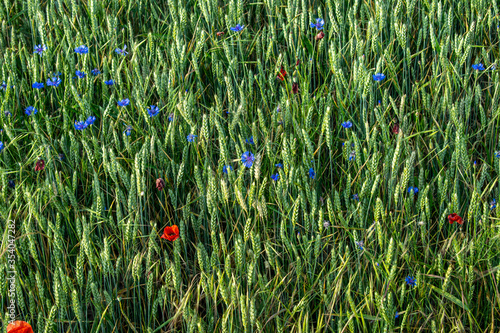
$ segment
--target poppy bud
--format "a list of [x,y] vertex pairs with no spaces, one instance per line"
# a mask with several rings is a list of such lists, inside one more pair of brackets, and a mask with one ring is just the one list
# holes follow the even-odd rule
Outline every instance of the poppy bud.
[[323,31],[320,31],[315,37],[316,40],[320,40],[324,38],[325,35]]
[[278,73],[277,78],[281,80],[282,81],[283,81],[287,73],[284,69],[283,66],[281,66],[280,73]]
[[221,36],[225,33],[223,32],[217,32],[216,34],[217,36]]
[[158,178],[156,181],[156,188],[160,191],[162,191],[165,186],[165,182],[162,178]]
[[35,171],[39,171],[44,170],[45,166],[45,161],[43,159],[39,159],[36,164],[35,169]]
[[300,59],[297,59],[296,64],[296,66],[298,66],[300,62]]
[[297,94],[299,89],[298,83],[296,82],[294,82],[292,86],[292,92],[295,94]]
[[397,123],[393,126],[392,131],[394,134],[398,134],[399,132],[399,124]]

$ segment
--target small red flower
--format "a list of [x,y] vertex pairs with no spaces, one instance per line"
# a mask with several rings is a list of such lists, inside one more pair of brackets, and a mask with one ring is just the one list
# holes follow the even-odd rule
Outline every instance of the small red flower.
[[31,326],[27,322],[23,321],[14,321],[7,326],[7,333],[34,333],[34,332]]
[[323,31],[320,31],[315,37],[316,40],[320,40],[324,38],[325,34]]
[[282,81],[283,81],[287,73],[284,69],[283,66],[281,66],[280,73],[278,73],[277,78],[281,80]]
[[393,126],[392,131],[394,134],[398,134],[399,132],[399,124],[397,123]]
[[223,33],[225,32],[218,32],[215,34],[219,37],[225,34]]
[[299,86],[297,82],[294,82],[292,86],[292,92],[295,94],[297,94],[299,89]]
[[300,59],[297,59],[296,64],[296,66],[298,66],[300,62]]
[[454,213],[449,215],[448,214],[448,219],[450,224],[453,224],[453,222],[456,222],[461,225],[462,223],[463,225],[463,220],[458,214]]
[[44,170],[45,166],[45,161],[43,159],[39,159],[36,164],[35,169],[35,171],[39,171]]
[[173,226],[170,227],[170,226],[165,227],[163,235],[162,234],[161,238],[166,239],[170,241],[174,241],[179,238],[179,230],[177,225],[173,225]]
[[156,186],[159,191],[162,191],[165,186],[165,182],[162,178],[158,178],[156,181]]

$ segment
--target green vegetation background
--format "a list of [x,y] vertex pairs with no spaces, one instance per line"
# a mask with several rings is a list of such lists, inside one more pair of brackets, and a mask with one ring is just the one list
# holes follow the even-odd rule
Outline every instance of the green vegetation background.
[[[499,210],[489,203],[500,198],[498,181],[499,75],[495,65],[498,58],[499,12],[497,0],[372,0],[155,1],[4,0],[0,2],[0,80],[6,83],[0,94],[0,139],[6,148],[0,153],[1,198],[0,303],[4,331],[7,322],[8,220],[16,221],[16,299],[18,319],[26,320],[39,332],[499,332],[500,272]],[[45,82],[55,72],[61,72],[62,84],[55,88],[32,89],[32,82]],[[159,238],[165,227],[176,224],[181,237],[173,243]],[[74,121],[96,116],[96,122],[81,132],[74,129]],[[244,168],[240,157],[248,150],[257,158],[251,168]],[[309,25],[319,17],[325,19],[323,39],[316,38],[319,31]],[[465,223],[448,223],[448,214],[458,213]],[[147,106],[158,105],[161,114],[150,118]],[[38,44],[48,46],[42,56],[32,53]],[[75,54],[75,47],[88,45],[89,54]],[[159,192],[154,184],[161,176],[167,185]],[[44,171],[34,171],[38,158],[45,161]],[[129,97],[131,104],[119,109],[116,102]],[[84,79],[73,79],[76,69],[88,73]],[[384,72],[386,79],[376,83],[371,75]],[[23,110],[32,105],[39,111],[28,117]],[[126,45],[129,55],[122,56],[113,51]],[[282,65],[287,74],[283,82],[276,77]],[[415,288],[406,284],[407,276],[417,279]],[[245,26],[242,32],[230,31],[237,23]],[[485,70],[472,70],[472,64],[483,63]],[[185,139],[188,134],[198,135],[192,144]],[[96,67],[103,73],[95,77],[89,72]],[[231,165],[234,170],[225,175],[223,165]],[[292,92],[293,82],[298,82],[298,94]],[[418,187],[418,193],[408,193],[408,187]],[[117,81],[112,87],[103,83],[110,79]],[[130,137],[122,132],[131,125]],[[351,129],[340,125],[351,120]],[[245,142],[253,135],[254,145]],[[316,178],[308,177],[312,167]],[[14,179],[15,190],[7,185]],[[270,179],[279,172],[279,181]]]

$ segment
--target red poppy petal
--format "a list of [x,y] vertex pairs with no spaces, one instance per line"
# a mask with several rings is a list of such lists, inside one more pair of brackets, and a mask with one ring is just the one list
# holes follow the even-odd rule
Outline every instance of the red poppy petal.
[[174,226],[169,226],[165,227],[164,232],[164,233],[161,237],[161,238],[166,239],[170,241],[173,241],[179,238],[179,229],[177,225],[172,225]]
[[27,322],[23,321],[14,321],[14,322],[8,325],[7,328],[7,333],[33,333],[33,330],[31,326]]

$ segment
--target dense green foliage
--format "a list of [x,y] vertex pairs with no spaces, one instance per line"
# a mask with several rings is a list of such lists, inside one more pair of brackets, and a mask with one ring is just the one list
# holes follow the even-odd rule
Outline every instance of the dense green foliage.
[[[16,317],[31,323],[36,332],[494,332],[500,331],[500,210],[491,201],[500,201],[498,144],[500,119],[498,57],[500,14],[497,0],[262,0],[187,0],[4,0],[0,2],[0,82],[6,81],[0,93],[0,141],[5,145],[0,154],[0,231],[0,302],[2,329],[7,330],[9,231],[15,223]],[[160,238],[166,226],[179,225],[180,239],[171,241]],[[256,156],[250,168],[245,167],[240,158],[247,151]],[[309,23],[324,18],[323,39]],[[95,116],[96,121],[81,131],[74,123]],[[46,83],[59,71],[62,82],[55,88]],[[448,216],[454,212],[463,218],[463,224],[449,223]],[[161,112],[151,118],[148,106],[157,105]],[[89,53],[77,54],[75,48],[86,44]],[[42,55],[33,52],[37,45],[47,45]],[[156,179],[165,179],[165,189],[158,190]],[[26,107],[34,106],[39,112],[27,116]],[[127,44],[128,55],[114,52]],[[128,98],[131,104],[121,107],[116,102]],[[384,73],[386,79],[374,81],[375,73]],[[44,82],[42,90],[31,87],[34,82]],[[237,24],[245,25],[240,32],[229,29]],[[407,276],[416,278],[415,286],[406,283]],[[87,73],[84,78],[74,77],[77,70]],[[189,133],[198,136],[188,143]],[[284,81],[277,75],[283,67]],[[484,69],[471,68],[482,62]],[[93,76],[94,67],[103,73]]]

